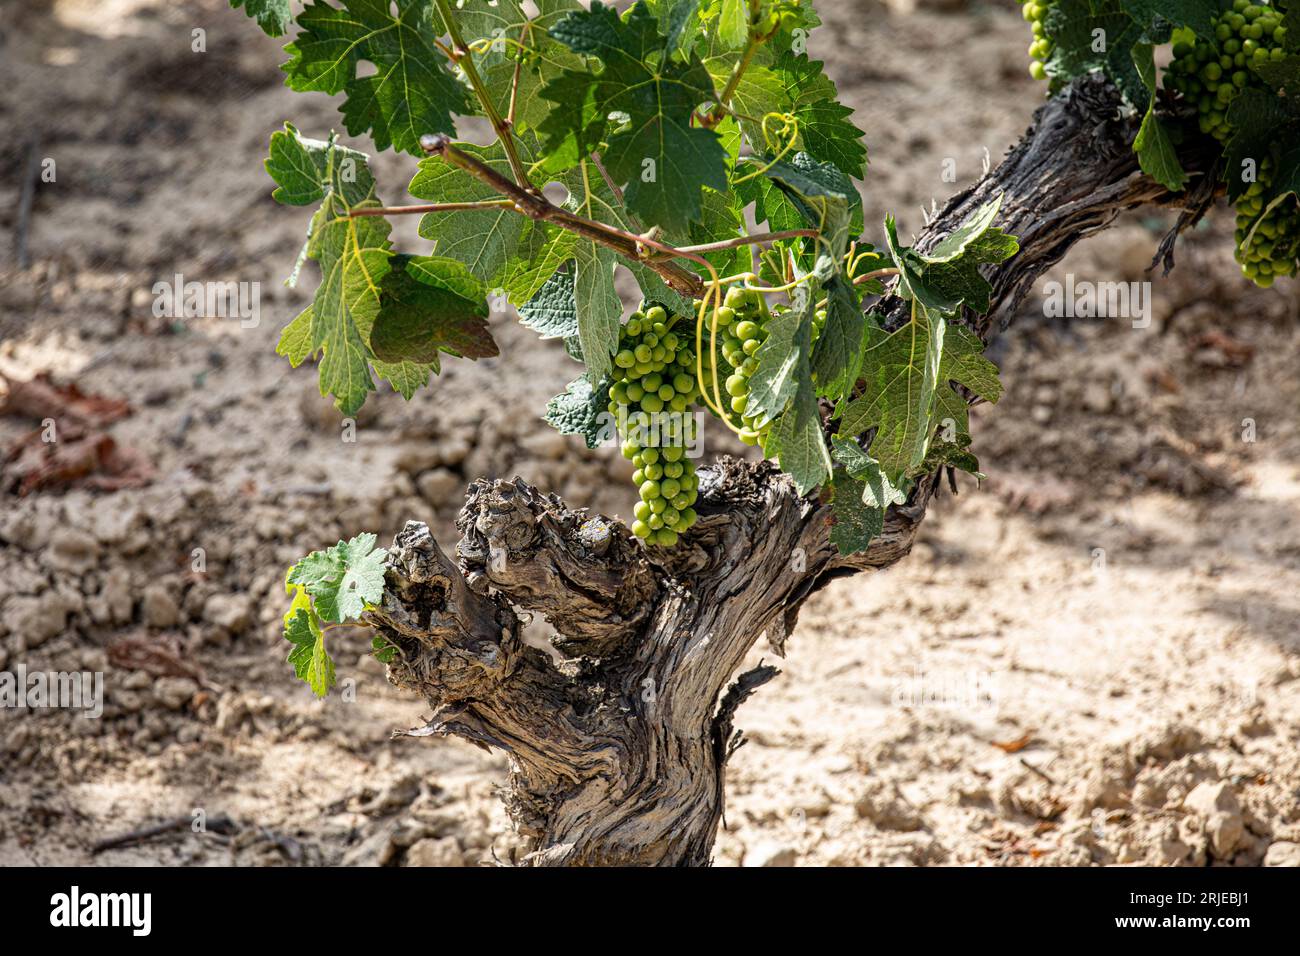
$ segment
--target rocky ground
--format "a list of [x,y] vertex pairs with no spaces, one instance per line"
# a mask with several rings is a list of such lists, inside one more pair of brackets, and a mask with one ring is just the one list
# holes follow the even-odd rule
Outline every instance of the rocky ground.
[[[476,864],[509,860],[518,847],[494,795],[505,761],[455,741],[389,739],[390,730],[419,724],[422,704],[389,688],[360,631],[332,632],[341,690],[318,702],[287,668],[279,624],[284,567],[303,553],[366,529],[390,537],[408,517],[430,521],[448,540],[467,479],[515,475],[611,515],[629,512],[628,466],[610,450],[588,451],[540,426],[536,415],[577,367],[504,314],[492,317],[501,359],[456,364],[410,404],[389,393],[369,402],[352,436],[316,388],[313,368],[292,370],[272,352],[279,331],[307,295],[281,286],[301,239],[305,215],[273,205],[260,163],[269,133],[287,118],[312,135],[339,124],[333,103],[280,87],[277,46],[220,2],[21,0],[4,6],[0,95],[6,170],[52,156],[58,176],[38,188],[28,235],[31,265],[14,268],[20,174],[0,179],[0,369],[8,394],[37,375],[125,404],[73,404],[107,472],[97,487],[56,482],[21,496],[20,461],[0,470],[0,668],[104,671],[107,707],[98,721],[65,711],[0,712],[0,863]],[[1300,865],[1300,394],[1295,284],[1255,292],[1235,277],[1225,214],[1180,243],[1176,273],[1154,281],[1153,325],[1045,319],[1038,292],[995,353],[1008,392],[999,406],[976,410],[976,446],[989,481],[938,502],[910,559],[887,573],[837,582],[807,604],[779,676],[739,712],[751,742],[734,756],[718,864]],[[1010,5],[823,3],[830,27],[813,40],[867,130],[873,163],[865,193],[869,223],[891,208],[914,231],[928,205],[979,175],[985,146],[994,161],[1022,130],[1041,91],[1025,73],[1026,28]],[[155,318],[151,287],[176,275],[261,283],[260,322]],[[1140,281],[1165,220],[1135,218],[1075,252],[1056,275]],[[47,392],[0,418],[0,450],[41,428]],[[399,202],[411,163],[388,154],[375,163],[385,198]],[[108,848],[100,843],[162,820],[173,829]],[[194,27],[206,29],[207,53],[190,51]],[[943,159],[955,160],[959,182],[943,181]]]

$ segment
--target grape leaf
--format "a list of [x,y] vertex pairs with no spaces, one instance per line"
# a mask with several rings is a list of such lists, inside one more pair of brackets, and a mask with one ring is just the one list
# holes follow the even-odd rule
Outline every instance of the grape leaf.
[[376,375],[390,383],[394,390],[408,400],[421,388],[427,385],[431,374],[440,371],[440,363],[436,361],[425,364],[413,361],[387,362],[375,358],[371,364]]
[[532,300],[562,265],[573,258],[577,237],[573,232],[536,222],[527,240],[527,252],[508,262],[505,270],[499,278],[499,282],[509,301],[519,307]]
[[[319,375],[321,394],[332,394],[345,415],[355,414],[375,386],[372,371],[408,399],[437,366],[436,351],[474,358],[497,353],[482,317],[483,285],[462,264],[441,256],[397,256],[390,250],[388,222],[379,216],[349,217],[352,210],[378,205],[365,155],[336,144],[306,139],[287,123],[284,131],[275,133],[266,167],[277,183],[276,198],[296,204],[319,194],[322,203],[312,219],[304,254],[319,262],[323,274],[311,307],[303,311],[283,332],[276,351],[296,366],[312,354],[321,353]],[[380,333],[383,356],[372,349],[372,336],[383,309],[392,310]],[[407,342],[412,332],[421,344],[422,352]],[[393,337],[399,326],[405,333]]]
[[772,231],[785,231],[804,227],[804,222],[799,210],[785,193],[770,179],[764,176],[756,176],[735,184],[733,191],[743,206],[753,205],[755,222],[759,224],[766,223]]
[[836,403],[846,398],[857,381],[864,344],[865,318],[854,285],[840,269],[822,286],[826,297],[826,318],[820,335],[812,349],[811,370],[816,379],[818,392],[826,396]]
[[836,437],[832,442],[834,459],[845,468],[849,475],[864,484],[861,500],[869,507],[882,511],[891,505],[904,503],[907,497],[901,488],[890,482],[877,461],[873,459],[854,441]]
[[834,471],[832,489],[832,511],[835,521],[829,538],[842,554],[865,551],[871,540],[882,532],[885,513],[890,505],[905,503],[906,495],[888,479],[880,467],[855,441],[835,437],[832,441],[832,456],[839,466]]
[[1152,105],[1147,110],[1133,145],[1143,171],[1170,190],[1175,192],[1183,189],[1188,177],[1182,167],[1168,133],[1155,113],[1153,96]]
[[[774,145],[767,142],[762,129],[762,118],[769,113],[792,113],[797,120],[796,151],[807,153],[818,161],[828,162],[850,177],[861,178],[865,170],[867,151],[861,140],[864,134],[848,120],[854,111],[838,103],[835,85],[822,71],[823,64],[802,55],[784,54],[773,66],[751,65],[741,76],[732,93],[731,106],[740,118],[740,126],[756,152],[771,152]],[[718,88],[725,86],[732,72],[734,55],[728,53],[710,57],[704,62]],[[774,148],[786,146],[784,140]]]
[[891,333],[877,327],[870,327],[860,375],[867,383],[864,395],[848,404],[841,419],[840,434],[851,438],[872,427],[878,429],[871,445],[871,451],[891,480],[900,481],[914,472],[924,459],[931,432],[931,416],[938,385],[939,363],[946,324],[941,313],[926,308],[919,300],[913,299],[910,321]]
[[653,6],[659,20],[659,31],[666,37],[666,48],[670,53],[684,56],[689,55],[689,51],[695,40],[695,29],[698,25],[701,0],[658,0]]
[[[740,77],[733,90],[730,105],[739,118],[739,125],[745,136],[758,153],[768,151],[760,123],[767,113],[785,113],[794,110],[793,94],[782,77],[769,67],[751,64]],[[703,61],[717,90],[723,90],[731,77],[735,62],[735,54],[728,50]],[[776,147],[785,146],[784,141]]]
[[1144,84],[1150,92],[1149,104],[1133,145],[1143,171],[1172,191],[1181,191],[1188,178],[1177,156],[1169,134],[1156,114],[1157,88],[1154,48],[1151,44],[1138,44],[1133,50],[1134,61]]
[[[454,133],[453,113],[468,114],[472,111],[466,91],[447,67],[447,61],[435,45],[440,27],[427,0],[344,0],[338,9],[320,0],[312,0],[298,16],[299,36],[285,47],[292,57],[283,67],[292,90],[346,94],[342,110],[346,129],[354,136],[369,132],[378,151],[389,147],[420,155],[419,139],[424,133]],[[376,68],[370,75],[359,76],[358,65],[365,60]]]
[[376,534],[364,533],[326,549],[310,553],[291,568],[286,580],[289,585],[300,585],[311,596],[316,613],[324,620],[338,623],[359,619],[368,604],[373,605],[382,600],[387,552],[383,549],[375,549]]
[[328,195],[336,196],[345,206],[357,205],[374,198],[375,183],[368,167],[369,157],[364,153],[338,144],[333,134],[325,141],[306,138],[290,123],[285,122],[284,128],[271,134],[270,153],[263,165],[277,185],[271,196],[278,202],[290,205],[307,205],[321,200]]
[[950,442],[963,450],[970,440],[967,401],[948,384],[956,381],[984,400],[995,403],[1002,393],[996,367],[983,356],[980,338],[963,326],[944,323],[937,367],[931,376],[922,364],[932,359],[931,351],[919,355],[919,344],[933,346],[935,320],[918,304],[913,321],[890,335],[877,327],[868,328],[869,346],[861,375],[869,383],[864,395],[849,404],[840,420],[840,436],[853,437],[874,426],[879,429],[871,446],[887,476],[896,483],[927,468],[927,457],[933,453],[932,432],[936,424],[942,433],[951,428]]
[[[543,87],[539,95],[554,104],[550,117],[537,128],[548,149],[563,168],[572,167],[606,140],[602,155],[609,173],[625,188],[625,202],[630,211],[649,224],[683,232],[699,214],[702,188],[727,189],[725,154],[716,132],[691,125],[697,107],[715,95],[709,74],[696,56],[682,63],[669,59],[654,16],[643,2],[634,5],[623,20],[614,9],[594,0],[590,11],[571,12],[550,29],[550,34],[576,53],[600,58],[604,68],[599,72],[567,70]],[[615,125],[609,121],[614,113],[622,119]]]
[[1057,0],[1048,7],[1043,26],[1054,44],[1052,53],[1044,67],[1053,80],[1052,90],[1056,91],[1068,80],[1095,70],[1104,71],[1114,82],[1126,100],[1136,108],[1145,107],[1147,100],[1147,91],[1132,57],[1133,46],[1143,41],[1151,41],[1140,24],[1120,8],[1119,0]]
[[602,376],[613,370],[613,356],[618,344],[621,323],[622,303],[615,290],[614,279],[615,253],[605,247],[587,239],[579,242],[575,250],[574,298],[579,338],[584,358],[593,375]]
[[793,112],[799,124],[799,146],[819,160],[831,163],[848,176],[861,180],[867,163],[867,147],[861,142],[865,133],[848,120],[854,111],[839,103],[835,83],[824,73],[824,64],[801,54],[786,52],[778,58],[773,68],[793,98]]
[[770,457],[776,457],[782,470],[794,480],[798,492],[802,495],[823,484],[831,475],[832,465],[822,433],[822,425],[815,396],[810,388],[799,388],[790,406],[773,424],[763,451]]
[[374,388],[369,368],[370,353],[369,332],[380,307],[380,285],[389,268],[389,226],[384,219],[373,217],[354,219],[340,216],[317,227],[312,243],[312,255],[320,264],[323,275],[312,305],[311,346],[313,352],[322,351],[319,372],[321,394],[332,394],[344,415],[354,415]]
[[983,314],[989,307],[992,288],[980,272],[980,266],[1003,262],[1019,250],[1018,240],[992,224],[1000,206],[1001,196],[979,208],[952,236],[961,235],[957,256],[949,255],[953,248],[948,237],[925,255],[908,254],[904,257],[908,266],[902,279],[906,289],[919,289],[931,307],[952,311],[961,305]]
[[579,330],[574,292],[574,275],[572,271],[557,271],[546,282],[532,299],[518,309],[523,325],[539,333],[543,339],[560,337],[565,338],[577,335]]
[[1253,65],[1255,72],[1272,88],[1283,96],[1292,97],[1300,94],[1300,55],[1291,52],[1281,60]]
[[[743,214],[732,192],[722,193],[707,188],[702,195],[702,207],[698,219],[692,222],[686,237],[689,241],[680,244],[704,244],[738,237],[744,234]],[[747,271],[750,266],[750,251],[746,246],[704,253],[705,257],[722,276]]]
[[276,353],[288,359],[292,368],[296,368],[312,354],[311,328],[313,319],[311,306],[308,307],[283,328],[276,347]]
[[293,646],[286,660],[294,667],[295,676],[307,683],[318,697],[324,697],[335,682],[335,665],[325,646],[322,630],[309,610],[299,608],[286,623],[284,636]]
[[[848,177],[836,167],[828,163],[821,163],[809,154],[802,152],[794,155],[789,162],[777,160],[765,173],[786,195],[799,211],[806,225],[819,229],[828,246],[819,257],[835,263],[843,256],[851,239],[861,233],[863,226],[861,200]],[[833,266],[823,266],[823,278],[828,278]]]
[[871,541],[883,532],[884,510],[869,507],[862,500],[864,482],[850,476],[843,467],[836,467],[832,476],[832,513],[834,521],[828,538],[842,556],[866,551]]
[[855,111],[830,97],[797,104],[793,114],[799,124],[800,139],[803,149],[820,160],[829,162],[848,175],[860,179],[865,173],[867,150],[861,141],[865,134],[849,120]]
[[230,0],[230,6],[236,9],[243,7],[247,15],[255,20],[268,36],[277,37],[283,35],[292,21],[289,0]]
[[771,419],[778,417],[795,395],[803,381],[810,375],[808,354],[803,344],[806,330],[811,328],[811,319],[806,314],[793,310],[774,313],[765,325],[766,338],[755,354],[759,364],[749,381],[749,407]]
[[931,416],[944,439],[964,447],[970,443],[968,402],[948,383],[957,382],[979,397],[991,403],[996,403],[1001,396],[1002,389],[996,366],[983,356],[983,344],[976,334],[962,325],[952,324],[945,329],[944,346],[938,377],[940,384],[936,392],[934,409]]
[[598,386],[593,387],[587,377],[583,376],[570,383],[565,392],[551,399],[548,403],[544,419],[561,434],[575,434],[583,436],[588,448],[595,448],[615,437],[615,428],[607,409],[610,383],[608,379],[601,379]]
[[950,263],[965,254],[972,244],[990,230],[1000,208],[1001,195],[982,205],[958,227],[922,255],[926,264],[943,264]]
[[470,358],[490,357],[499,354],[486,322],[487,310],[480,285],[458,261],[434,257],[391,256],[389,270],[381,282],[380,308],[370,334],[371,349],[378,359],[391,363],[411,362],[437,368],[439,351]]
[[740,50],[747,42],[749,30],[749,0],[721,0],[718,22],[718,38],[727,47],[734,50]]

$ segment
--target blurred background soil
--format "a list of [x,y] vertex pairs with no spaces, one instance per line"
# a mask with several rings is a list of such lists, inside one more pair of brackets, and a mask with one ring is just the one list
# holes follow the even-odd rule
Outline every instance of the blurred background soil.
[[[368,401],[350,443],[311,366],[293,370],[272,352],[281,326],[304,306],[316,276],[285,289],[309,213],[274,205],[261,163],[270,133],[288,118],[311,137],[342,126],[335,102],[282,87],[280,46],[221,0],[9,0],[0,18],[0,373],[10,390],[35,378],[113,401],[73,400],[93,475],[23,491],[23,451],[41,420],[39,400],[0,417],[0,497],[0,668],[105,671],[107,708],[99,721],[64,711],[0,712],[0,863],[473,865],[511,858],[518,848],[494,793],[506,760],[453,740],[390,739],[391,730],[419,725],[425,704],[388,686],[361,630],[331,633],[342,688],[319,702],[292,676],[280,630],[284,567],[306,552],[367,529],[388,540],[408,517],[430,522],[448,545],[467,480],[517,475],[578,505],[626,517],[634,498],[623,459],[552,433],[537,417],[578,368],[503,312],[492,318],[500,359],[445,363],[443,376],[409,403],[389,392]],[[1178,245],[1178,268],[1167,279],[1145,271],[1167,218],[1137,216],[1079,247],[1051,277],[1153,282],[1153,322],[1044,319],[1040,287],[994,352],[1008,393],[973,419],[985,481],[936,503],[910,559],[886,573],[838,581],[807,603],[778,677],[739,712],[751,742],[731,762],[719,865],[1300,864],[1300,310],[1293,281],[1259,292],[1239,278],[1231,257],[1231,217],[1223,210]],[[819,1],[827,26],[811,39],[867,133],[872,163],[864,189],[869,225],[893,210],[906,234],[923,226],[923,212],[980,175],[1022,133],[1045,90],[1026,73],[1029,32],[1013,3]],[[188,279],[261,283],[261,323],[155,318],[152,286],[179,273]],[[18,207],[32,159],[55,161],[54,182],[37,181],[26,242],[31,264],[17,267]],[[374,164],[384,200],[400,203],[414,160],[385,153]],[[175,818],[173,831],[96,853],[98,841]],[[194,28],[206,30],[206,53],[191,52]],[[398,234],[416,252],[413,221]],[[717,437],[712,452],[739,452]]]

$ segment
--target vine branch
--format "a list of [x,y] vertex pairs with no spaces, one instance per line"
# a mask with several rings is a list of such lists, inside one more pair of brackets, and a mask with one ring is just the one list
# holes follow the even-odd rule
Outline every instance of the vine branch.
[[478,73],[472,57],[455,21],[449,0],[436,0],[452,43],[450,54],[453,62],[464,70],[466,77],[480,102],[507,155],[517,185],[524,189],[532,189],[526,170],[519,156],[510,123],[499,113]]

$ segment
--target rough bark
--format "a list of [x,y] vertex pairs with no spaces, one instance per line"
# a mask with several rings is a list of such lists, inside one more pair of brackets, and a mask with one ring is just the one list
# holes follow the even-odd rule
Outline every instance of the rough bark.
[[[642,548],[620,522],[578,511],[516,479],[474,482],[458,521],[457,561],[445,554],[422,523],[410,522],[395,541],[386,597],[371,618],[402,652],[390,668],[390,680],[423,694],[433,711],[428,725],[412,734],[453,734],[506,753],[512,765],[507,807],[534,848],[525,861],[535,865],[707,865],[723,809],[723,765],[743,739],[731,726],[738,705],[777,671],[766,664],[730,680],[761,636],[779,656],[805,599],[835,577],[891,566],[909,552],[928,504],[940,487],[938,474],[921,479],[906,504],[889,509],[883,532],[864,553],[842,557],[829,542],[830,506],[798,495],[791,482],[769,463],[752,464],[725,457],[702,471],[698,523],[673,550]],[[1141,173],[1130,147],[1137,120],[1122,113],[1117,93],[1100,79],[1086,79],[1046,103],[1008,158],[974,187],[954,197],[917,239],[921,248],[939,240],[986,200],[1003,195],[999,224],[1020,238],[1020,253],[987,274],[994,288],[993,309],[969,320],[987,341],[1004,329],[1037,277],[1079,240],[1110,225],[1121,212],[1151,203],[1186,207],[1179,228],[1197,219],[1215,196],[1208,166],[1189,160],[1197,176],[1187,193],[1172,195]],[[523,643],[521,612],[544,615],[560,634],[554,642],[564,660]],[[882,305],[889,315],[903,305],[887,299]]]

